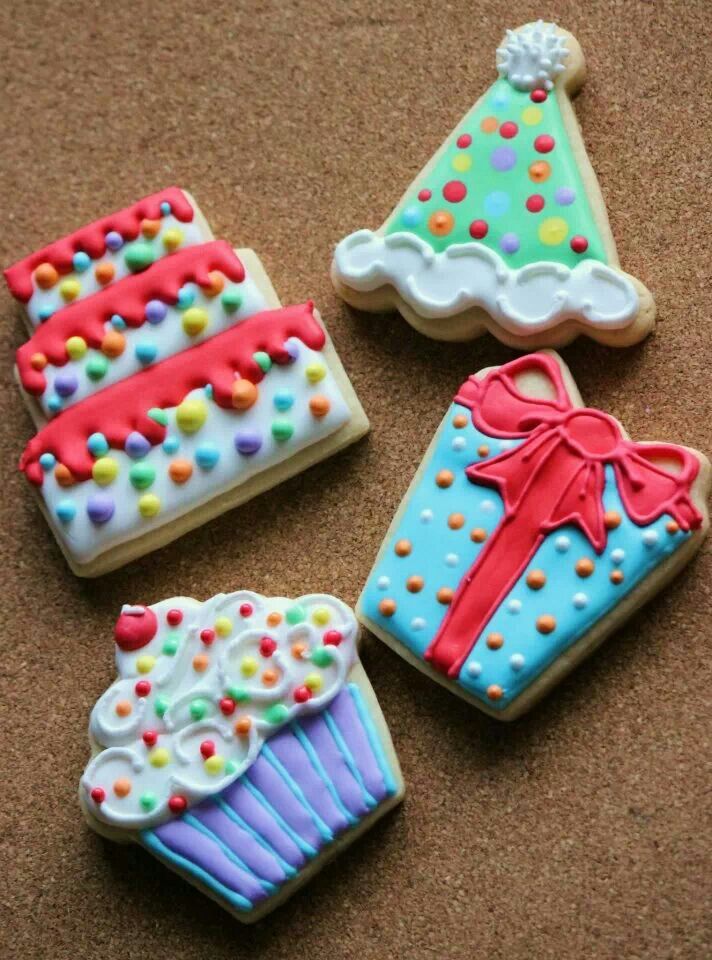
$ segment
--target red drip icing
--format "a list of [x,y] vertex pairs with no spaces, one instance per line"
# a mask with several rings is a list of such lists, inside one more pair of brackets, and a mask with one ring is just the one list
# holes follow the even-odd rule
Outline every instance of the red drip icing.
[[32,355],[42,353],[53,366],[63,366],[67,361],[66,340],[73,336],[82,336],[90,347],[99,348],[105,333],[105,324],[114,313],[120,315],[129,327],[138,328],[145,322],[145,305],[154,298],[175,304],[180,289],[187,281],[208,286],[210,271],[219,271],[235,282],[243,282],[245,271],[239,259],[226,241],[213,241],[202,245],[188,247],[159,261],[148,270],[125,278],[88,298],[65,307],[36,329],[32,337],[16,353],[17,368],[24,389],[34,395],[41,395],[47,387],[45,373],[32,367]]
[[254,352],[263,351],[276,363],[287,363],[291,359],[284,342],[293,336],[312,349],[321,350],[325,343],[325,334],[314,314],[313,302],[303,304],[258,313],[239,324],[132,377],[104,389],[63,412],[44,427],[27,445],[20,461],[20,467],[33,484],[42,485],[43,473],[38,460],[43,453],[50,452],[66,466],[77,481],[89,479],[94,461],[87,449],[87,439],[94,432],[102,432],[112,448],[121,449],[130,433],[137,430],[155,446],[165,439],[166,428],[147,415],[148,409],[175,407],[193,390],[211,384],[215,402],[225,408],[232,408],[232,388],[236,374],[257,384],[265,375],[253,358]]
[[[702,519],[689,494],[699,470],[699,460],[684,448],[669,444],[638,444],[624,438],[617,420],[598,410],[574,407],[568,395],[558,362],[548,354],[535,354],[517,359],[479,379],[471,377],[460,390],[455,401],[469,407],[477,429],[494,438],[524,438],[522,443],[487,462],[471,464],[465,471],[472,482],[497,488],[504,501],[504,516],[460,584],[437,633],[424,655],[436,669],[456,677],[486,625],[523,572],[547,534],[566,524],[577,524],[599,554],[606,546],[603,499],[605,464],[613,465],[618,490],[628,516],[638,525],[645,525],[667,513],[675,518],[684,532],[699,527]],[[552,401],[528,397],[519,391],[515,377],[531,371],[547,376],[557,395]],[[656,462],[664,459],[679,465],[675,474]]]
[[105,237],[109,231],[119,232],[125,240],[134,240],[138,236],[141,222],[145,219],[156,220],[163,216],[160,210],[161,203],[170,202],[173,216],[182,222],[192,222],[194,215],[193,208],[180,188],[171,187],[140,200],[131,206],[91,223],[29,255],[3,272],[12,295],[22,302],[28,302],[33,293],[32,276],[34,269],[41,263],[50,262],[60,274],[71,272],[73,255],[80,250],[86,252],[93,260],[101,257],[106,251]]

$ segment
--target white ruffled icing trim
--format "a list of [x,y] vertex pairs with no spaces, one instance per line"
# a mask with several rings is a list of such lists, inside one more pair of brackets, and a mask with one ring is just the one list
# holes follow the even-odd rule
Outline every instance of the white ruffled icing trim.
[[556,25],[539,20],[535,23],[526,25],[515,31],[507,30],[505,44],[497,50],[497,68],[500,75],[505,78],[518,90],[532,90],[536,88],[552,89],[556,78],[565,68],[563,61],[567,56],[566,37],[558,33]]
[[584,260],[572,269],[558,263],[544,261],[511,270],[496,252],[475,241],[451,246],[437,254],[428,243],[411,233],[401,232],[383,236],[368,230],[360,230],[343,239],[336,248],[334,263],[336,277],[343,284],[361,292],[372,292],[386,285],[392,285],[407,304],[424,318],[440,319],[456,315],[472,307],[481,307],[506,330],[515,335],[530,335],[551,329],[567,319],[574,318],[592,327],[611,330],[623,328],[633,322],[639,310],[639,298],[634,286],[623,274],[594,259]]

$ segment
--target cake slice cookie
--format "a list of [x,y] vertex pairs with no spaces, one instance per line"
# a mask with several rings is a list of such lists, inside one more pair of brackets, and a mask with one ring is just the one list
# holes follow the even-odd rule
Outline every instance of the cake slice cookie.
[[121,842],[135,841],[243,922],[254,922],[286,899],[328,861],[403,799],[403,781],[384,718],[356,652],[358,625],[349,607],[328,595],[311,595],[292,600],[239,591],[201,603],[183,596],[148,606],[125,606],[115,627],[117,679],[94,706],[89,727],[92,755],[80,782],[80,803],[90,825],[102,835]]

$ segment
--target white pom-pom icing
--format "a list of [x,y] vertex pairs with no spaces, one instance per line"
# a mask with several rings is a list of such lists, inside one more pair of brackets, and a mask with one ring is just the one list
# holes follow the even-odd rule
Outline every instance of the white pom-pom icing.
[[[138,649],[117,650],[118,678],[96,703],[90,721],[91,738],[101,749],[88,764],[82,778],[87,806],[95,817],[111,825],[135,830],[155,826],[171,815],[170,797],[183,798],[186,808],[224,789],[252,765],[266,739],[292,720],[322,710],[342,688],[356,655],[357,624],[349,607],[328,595],[309,595],[294,601],[242,591],[200,603],[188,598],[174,598],[147,608],[157,626],[154,637]],[[146,614],[146,607],[124,607],[122,617]]]
[[564,60],[568,54],[565,37],[557,32],[557,25],[539,20],[535,23],[526,25],[515,31],[507,30],[505,44],[497,50],[497,69],[501,76],[507,79],[511,85],[520,90],[532,90],[538,88],[549,90],[553,87],[556,77],[565,69]]

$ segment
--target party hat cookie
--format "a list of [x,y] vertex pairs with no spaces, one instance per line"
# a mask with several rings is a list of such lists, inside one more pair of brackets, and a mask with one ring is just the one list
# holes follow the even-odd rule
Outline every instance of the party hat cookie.
[[411,186],[379,231],[359,230],[338,243],[331,272],[337,291],[350,305],[376,312],[396,307],[416,329],[439,340],[467,340],[488,330],[504,342],[523,349],[563,345],[583,332],[601,342],[618,347],[639,341],[652,329],[655,313],[654,301],[645,287],[620,269],[603,202],[570,101],[585,80],[584,56],[573,35],[540,21],[509,32],[497,55],[499,78],[467,114]]
[[512,720],[524,712],[664,584],[694,555],[706,532],[710,465],[698,451],[667,443],[632,442],[613,416],[584,406],[568,369],[555,352],[535,353],[472,376],[461,386],[392,524],[356,610],[365,625],[415,665],[494,717]]
[[312,302],[283,308],[259,260],[252,250],[235,250],[225,241],[213,240],[191,197],[172,187],[54,243],[5,271],[11,290],[26,307],[33,334],[16,354],[16,375],[38,431],[27,445],[20,463],[74,572],[85,577],[105,573],[171,540],[353,442],[365,433],[369,425]]
[[80,802],[91,827],[111,839],[137,842],[244,922],[254,922],[289,896],[317,870],[401,800],[405,789],[386,724],[356,652],[357,624],[349,607],[327,595],[307,595],[294,601],[241,591],[202,602],[180,597],[149,606],[125,606],[115,628],[118,678],[99,700],[91,714],[90,733],[93,755],[80,782]]

